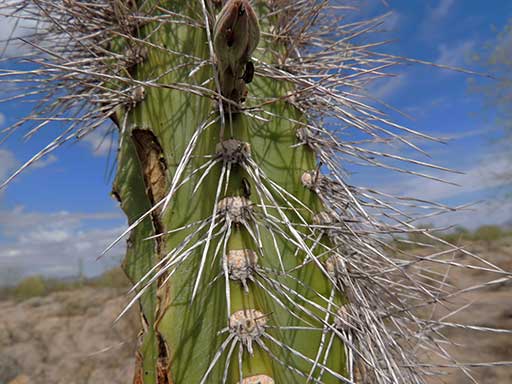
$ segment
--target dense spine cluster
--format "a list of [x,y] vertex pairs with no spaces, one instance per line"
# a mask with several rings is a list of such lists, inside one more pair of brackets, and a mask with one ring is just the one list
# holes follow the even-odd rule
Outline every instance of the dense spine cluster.
[[[314,0],[140,1],[102,0],[6,0],[0,13],[41,23],[23,40],[36,49],[17,61],[34,67],[1,71],[0,81],[23,84],[31,81],[31,91],[16,94],[12,99],[37,97],[39,102],[31,115],[1,132],[7,136],[19,129],[27,129],[28,137],[49,124],[64,124],[60,134],[7,180],[67,141],[80,138],[112,121],[109,133],[116,132],[117,171],[113,192],[128,218],[129,226],[112,244],[128,236],[124,268],[133,282],[132,297],[125,310],[138,303],[141,315],[141,334],[134,380],[135,384],[234,383],[254,384],[287,383],[425,383],[429,376],[438,373],[436,364],[424,364],[431,352],[470,376],[466,366],[453,362],[443,347],[442,327],[465,327],[423,315],[419,309],[456,295],[445,287],[443,274],[433,274],[432,265],[485,270],[500,276],[489,285],[511,278],[511,274],[414,226],[411,211],[436,215],[454,208],[410,198],[396,197],[371,189],[349,185],[345,164],[353,162],[434,179],[425,169],[450,172],[447,168],[397,154],[378,150],[367,144],[398,143],[421,153],[413,138],[436,139],[391,122],[361,91],[367,83],[385,75],[385,70],[400,61],[393,56],[372,52],[372,44],[358,40],[378,28],[382,19],[351,21],[344,19],[354,10],[343,2]],[[448,248],[420,258],[395,249],[391,240],[416,231]],[[455,251],[467,257],[464,263],[447,256]]]

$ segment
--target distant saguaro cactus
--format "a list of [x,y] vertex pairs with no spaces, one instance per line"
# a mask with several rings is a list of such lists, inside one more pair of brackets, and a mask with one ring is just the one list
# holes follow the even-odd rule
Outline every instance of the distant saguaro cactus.
[[[34,91],[21,96],[37,97],[40,102],[31,116],[6,130],[7,134],[27,123],[33,133],[54,120],[66,120],[65,131],[25,165],[37,160],[65,142],[83,136],[112,120],[119,138],[114,193],[129,221],[129,227],[113,244],[128,236],[124,269],[134,284],[132,304],[139,303],[142,325],[134,382],[147,384],[260,383],[422,383],[429,370],[422,363],[424,350],[435,350],[450,360],[436,339],[441,322],[421,318],[414,309],[449,297],[441,280],[423,278],[421,263],[453,264],[438,253],[421,260],[393,249],[389,238],[399,233],[421,232],[438,242],[430,232],[414,228],[409,214],[401,211],[402,202],[441,212],[449,207],[391,196],[349,184],[342,165],[349,160],[429,177],[409,167],[445,168],[364,146],[364,141],[398,142],[417,149],[402,133],[424,138],[429,137],[389,121],[372,103],[364,103],[362,89],[371,80],[385,75],[384,70],[399,60],[392,56],[370,52],[372,45],[358,40],[378,27],[382,19],[344,22],[344,15],[354,9],[335,1],[303,0],[227,0],[122,1],[118,0],[11,0],[0,9],[12,16],[42,22],[25,40],[35,48],[35,68],[5,71],[0,76],[10,82],[32,81]],[[411,166],[401,169],[398,162],[408,162]],[[486,269],[504,273],[489,264]]]

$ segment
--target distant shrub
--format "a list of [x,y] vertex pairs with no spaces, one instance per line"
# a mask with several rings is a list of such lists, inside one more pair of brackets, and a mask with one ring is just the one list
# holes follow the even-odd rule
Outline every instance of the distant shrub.
[[397,238],[399,239],[394,239],[389,243],[392,248],[399,251],[406,251],[411,249],[414,248],[414,244],[409,243],[408,241],[409,240]]
[[85,287],[98,288],[129,288],[130,282],[123,270],[119,267],[115,267],[94,278],[86,279],[78,277],[73,279],[47,278],[40,276],[33,276],[25,278],[19,282],[16,286],[0,286],[0,300],[10,300],[8,299],[24,300],[35,297],[48,295],[55,292],[68,291]]
[[115,267],[105,272],[100,276],[89,281],[89,284],[95,287],[120,288],[129,287],[130,283],[124,271],[119,267]]
[[82,283],[80,280],[64,280],[56,278],[48,278],[50,279],[45,279],[45,283],[47,288],[48,293],[63,291],[67,291],[75,289],[81,287]]
[[14,292],[15,297],[20,300],[25,300],[34,297],[44,296],[47,292],[47,287],[44,278],[40,276],[32,276],[24,279],[15,287]]
[[421,224],[417,227],[422,229],[417,231],[408,233],[407,238],[412,244],[426,244],[432,245],[437,242],[427,235],[427,231],[436,236],[438,235],[433,229],[432,225],[428,224]]
[[462,226],[459,225],[455,227],[453,231],[454,233],[459,235],[460,236],[468,238],[471,234],[471,232],[466,228]]
[[443,234],[440,237],[444,240],[452,244],[457,244],[465,240],[470,240],[472,239],[472,235],[470,231],[466,228],[462,226],[456,226],[451,232]]
[[480,241],[484,241],[489,244],[494,241],[499,239],[505,235],[505,233],[501,227],[494,225],[485,225],[487,226],[482,226],[475,231],[473,235],[473,240]]

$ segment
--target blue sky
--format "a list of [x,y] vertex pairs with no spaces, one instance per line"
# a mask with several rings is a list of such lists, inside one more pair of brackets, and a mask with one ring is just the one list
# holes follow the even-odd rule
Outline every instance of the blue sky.
[[[93,275],[116,263],[123,252],[122,245],[97,263],[96,256],[125,226],[125,219],[116,202],[110,197],[111,183],[107,159],[108,145],[100,146],[102,135],[98,132],[87,137],[81,142],[69,144],[42,160],[15,180],[5,191],[0,191],[0,284],[30,273],[64,276],[75,274],[82,259],[87,275]],[[443,177],[459,184],[460,188],[419,179],[414,179],[365,168],[352,169],[351,183],[355,185],[375,186],[395,194],[419,196],[456,205],[484,200],[472,210],[434,219],[436,225],[462,224],[470,228],[489,223],[503,223],[512,220],[512,201],[497,200],[509,189],[496,175],[507,168],[506,158],[496,149],[495,143],[501,131],[492,121],[493,110],[484,109],[481,96],[468,92],[467,80],[475,76],[419,65],[403,65],[392,70],[398,76],[373,84],[369,89],[370,93],[410,115],[412,120],[393,113],[394,120],[416,130],[447,139],[447,144],[420,142],[421,146],[430,153],[435,163],[464,171],[464,175],[448,174]],[[387,32],[379,38],[394,40],[380,51],[448,65],[480,70],[469,59],[472,52],[478,52],[485,43],[493,40],[512,15],[512,0],[368,0],[362,2],[361,7],[367,15],[392,12],[383,27]],[[55,136],[55,130],[49,129],[24,142],[19,134],[0,146],[0,180],[4,180],[8,175]],[[10,125],[27,112],[29,105],[0,103],[0,129]],[[12,24],[0,17],[0,35],[7,36]],[[396,148],[400,152],[425,161],[430,160],[404,148]],[[13,46],[7,54],[15,54]]]

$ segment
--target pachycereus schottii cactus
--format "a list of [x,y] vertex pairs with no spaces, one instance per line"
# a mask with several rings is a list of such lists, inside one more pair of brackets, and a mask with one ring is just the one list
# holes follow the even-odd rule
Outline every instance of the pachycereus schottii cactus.
[[[118,162],[135,166],[119,169],[114,188],[126,213],[133,221],[153,207],[153,212],[131,232],[125,265],[129,275],[138,284],[145,329],[137,373],[145,382],[236,383],[304,382],[307,378],[333,384],[348,375],[342,338],[333,336],[342,331],[335,319],[344,301],[342,291],[336,289],[336,276],[328,265],[330,240],[322,235],[323,215],[330,217],[318,196],[300,181],[307,172],[317,168],[315,152],[306,145],[299,145],[298,135],[307,125],[305,115],[287,100],[294,88],[287,82],[258,75],[264,68],[264,61],[283,54],[286,45],[260,38],[260,27],[263,33],[279,20],[279,15],[262,18],[255,13],[269,14],[268,5],[253,8],[249,1],[231,1],[218,8],[205,8],[209,12],[221,10],[210,32],[187,25],[174,24],[156,37],[155,43],[186,54],[165,56],[151,50],[135,71],[135,78],[151,73],[164,75],[160,81],[207,87],[209,96],[181,90],[145,88],[144,100],[128,112],[122,111],[117,118],[127,126]],[[182,15],[196,16],[204,10],[199,3],[170,7]],[[266,107],[255,106],[265,100],[269,101]],[[193,65],[185,62],[193,58],[199,61]],[[168,68],[178,68],[167,75]]]
[[[27,125],[29,137],[47,125],[60,124],[60,134],[14,173],[2,187],[28,166],[66,142],[102,129],[117,136],[117,172],[112,190],[129,220],[129,227],[113,244],[128,238],[124,268],[134,285],[127,309],[136,304],[140,308],[141,328],[134,377],[134,384],[235,383],[421,383],[440,366],[467,371],[464,365],[453,364],[439,329],[465,326],[424,316],[419,309],[455,296],[446,290],[444,275],[430,268],[432,264],[466,269],[464,264],[445,257],[454,250],[479,262],[469,267],[499,274],[500,278],[486,284],[499,284],[511,274],[460,248],[451,246],[429,231],[416,227],[408,209],[428,211],[426,218],[452,209],[441,204],[407,198],[347,184],[350,163],[434,178],[417,168],[430,168],[442,173],[448,169],[381,149],[395,143],[422,152],[410,138],[434,139],[390,121],[371,99],[365,102],[365,86],[403,58],[372,51],[380,42],[369,42],[368,36],[379,28],[383,19],[357,20],[349,2],[321,0],[7,0],[0,7],[1,13],[36,26],[23,39],[33,50],[19,58],[6,60],[19,66],[0,72],[0,80],[21,85],[22,91],[3,101],[27,98],[38,103],[31,114],[1,132],[8,136]],[[416,247],[442,243],[448,250],[418,257],[394,246],[408,235],[421,235]],[[448,364],[424,364],[426,352],[434,352]],[[474,326],[468,330],[494,331]]]

